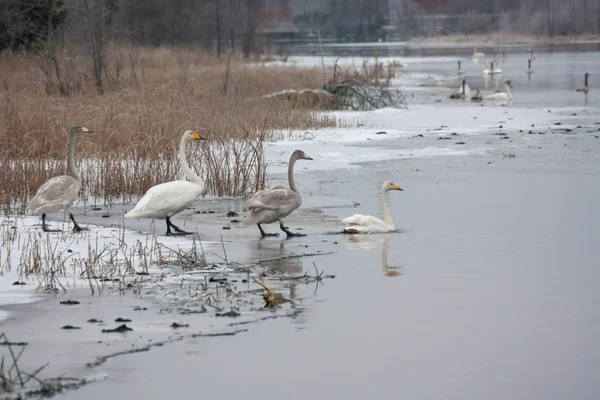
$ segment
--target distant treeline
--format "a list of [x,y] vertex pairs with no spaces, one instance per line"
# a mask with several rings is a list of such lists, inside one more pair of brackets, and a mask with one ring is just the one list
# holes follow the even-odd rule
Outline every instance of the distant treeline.
[[150,46],[173,45],[191,45],[218,53],[227,52],[232,48],[245,54],[262,51],[266,36],[261,35],[263,26],[289,18],[300,31],[300,35],[311,34],[315,37],[354,40],[370,40],[451,34],[469,34],[499,32],[559,35],[600,33],[600,0],[316,0],[0,0],[0,50],[13,51],[35,49],[51,40],[93,43],[99,34],[102,41],[119,41]]

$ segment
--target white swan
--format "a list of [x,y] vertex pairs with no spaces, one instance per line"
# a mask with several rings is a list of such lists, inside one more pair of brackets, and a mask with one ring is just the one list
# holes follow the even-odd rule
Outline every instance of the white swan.
[[470,96],[471,91],[465,79],[463,79],[460,87],[457,92],[453,93],[448,97],[451,99],[465,99],[465,98]]
[[[482,72],[482,73],[486,75],[490,74],[491,70],[489,65],[486,61],[485,66]],[[493,62],[492,64],[492,70],[493,68]]]
[[380,219],[373,216],[358,214],[342,219],[341,222],[346,225],[343,229],[343,233],[358,233],[362,234],[371,233],[384,233],[394,231],[395,227],[389,212],[386,195],[387,192],[391,190],[397,190],[402,191],[402,189],[390,181],[385,181],[381,187],[381,192],[383,220]]
[[492,61],[491,66],[490,74],[501,74],[502,72],[503,71],[499,68],[497,68],[497,62],[493,62]]
[[474,47],[473,52],[472,59],[474,63],[478,63],[479,59],[484,58],[485,58],[485,54],[480,52],[477,52],[477,49],[475,48]]
[[513,97],[511,91],[510,92],[511,81],[512,80],[509,79],[505,80],[505,92],[503,92],[499,91],[490,95],[486,97],[486,100],[495,101],[508,101],[513,99]]
[[531,61],[533,60],[529,59],[528,60],[528,65],[527,74],[533,74],[535,72],[531,67]]
[[[192,141],[207,140],[198,133],[190,130],[186,130],[181,139],[179,151],[179,159],[183,172],[190,181],[179,180],[164,183],[151,187],[139,201],[133,210],[125,214],[125,218],[136,218],[165,219],[167,226],[166,236],[191,234],[191,232],[187,232],[172,224],[170,217],[184,210],[192,204],[193,204],[197,197],[201,195],[204,188],[204,181],[191,170],[187,161],[185,152],[187,144]],[[170,231],[172,227],[175,232]]]
[[302,203],[301,197],[295,183],[293,170],[295,162],[302,159],[307,160],[314,160],[303,151],[297,150],[291,155],[288,168],[288,176],[289,188],[280,185],[273,188],[259,191],[250,197],[243,205],[243,210],[250,210],[250,213],[244,222],[245,225],[257,224],[262,237],[271,236],[279,236],[279,233],[265,233],[260,224],[267,224],[279,221],[281,231],[286,233],[287,237],[299,237],[307,235],[289,231],[284,225],[283,219],[299,207]]
[[583,92],[587,94],[589,91],[590,90],[589,87],[588,81],[589,77],[589,73],[586,72],[584,78],[584,86],[582,86],[576,89],[577,92]]
[[94,131],[78,125],[71,126],[68,148],[67,161],[67,167],[70,175],[63,175],[52,178],[39,187],[34,197],[29,204],[29,209],[35,213],[42,213],[42,228],[44,232],[61,232],[57,229],[49,229],[46,224],[46,215],[66,208],[70,218],[74,225],[73,231],[76,232],[83,230],[77,223],[70,209],[71,205],[77,197],[82,183],[81,177],[76,167],[75,163],[74,154],[76,135],[80,133],[90,133]]

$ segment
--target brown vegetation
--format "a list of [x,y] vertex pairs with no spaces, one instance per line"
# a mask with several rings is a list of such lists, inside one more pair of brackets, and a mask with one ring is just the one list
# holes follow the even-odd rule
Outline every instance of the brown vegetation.
[[[312,110],[290,102],[266,102],[246,100],[285,89],[299,89],[321,86],[322,72],[316,69],[278,68],[245,63],[233,57],[227,69],[227,60],[194,50],[122,48],[112,48],[104,66],[105,95],[98,95],[92,66],[87,58],[73,56],[65,50],[58,51],[61,81],[35,57],[13,57],[0,60],[0,207],[3,213],[23,212],[30,197],[46,179],[66,172],[65,159],[69,127],[74,124],[81,124],[97,132],[79,138],[76,155],[84,183],[81,196],[84,201],[92,197],[108,202],[131,201],[155,184],[181,177],[176,153],[181,133],[187,129],[205,129],[210,132],[208,146],[200,150],[204,157],[197,153],[191,159],[195,169],[203,172],[209,194],[239,196],[263,187],[266,181],[262,159],[262,139],[268,139],[274,130],[305,129],[335,125],[335,120],[315,114]],[[228,73],[226,92],[223,85],[226,69]],[[207,149],[221,149],[214,154]]]

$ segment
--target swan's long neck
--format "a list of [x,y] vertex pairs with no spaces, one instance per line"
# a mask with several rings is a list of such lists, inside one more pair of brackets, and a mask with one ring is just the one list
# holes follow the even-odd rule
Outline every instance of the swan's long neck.
[[508,95],[509,99],[510,99],[514,98],[512,97],[512,93],[511,93],[509,85],[506,82],[505,85],[506,92]]
[[528,69],[531,69],[531,59],[529,59],[528,62]]
[[587,89],[588,85],[588,75],[586,74],[584,78],[584,85]]
[[387,201],[387,190],[386,190],[382,188],[381,190],[382,208],[383,217],[384,221],[387,225],[391,227],[392,231],[395,227],[390,214]]
[[81,177],[79,173],[75,164],[74,154],[75,148],[76,137],[76,133],[72,132],[70,136],[68,147],[67,162],[67,167],[69,172],[71,176],[79,182],[81,182]]
[[294,165],[297,159],[296,155],[294,153],[290,159],[288,169],[288,180],[290,189],[299,194],[298,188],[297,187],[295,183],[294,174],[293,169],[294,171]]
[[462,86],[462,94],[465,95],[466,91],[466,86],[465,88],[466,83],[463,79]]
[[203,185],[204,183],[201,178],[192,171],[187,161],[186,152],[186,146],[188,141],[187,139],[188,135],[184,134],[182,138],[180,143],[179,154],[179,158],[181,167],[185,175],[191,182],[199,185]]

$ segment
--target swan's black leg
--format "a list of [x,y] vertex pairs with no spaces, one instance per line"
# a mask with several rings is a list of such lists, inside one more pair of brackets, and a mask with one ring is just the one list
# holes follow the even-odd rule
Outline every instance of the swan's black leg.
[[87,228],[81,228],[77,223],[75,220],[74,215],[71,213],[69,213],[69,216],[74,225],[73,232],[80,232],[84,230],[87,230]]
[[[167,229],[167,236],[175,236],[193,234],[193,232],[188,232],[181,229],[175,225],[170,221],[170,217],[166,217]],[[175,232],[172,232],[170,228],[172,227],[173,228]]]
[[283,222],[280,222],[280,229],[285,232],[288,238],[293,237],[303,237],[307,236],[306,234],[298,233],[291,232],[288,228],[283,225]]
[[42,215],[42,230],[45,232],[61,232],[61,230],[57,229],[49,229],[46,223],[46,215],[44,212]]
[[278,237],[279,235],[279,233],[266,233],[262,228],[260,224],[257,224],[258,227],[260,231],[262,237]]

